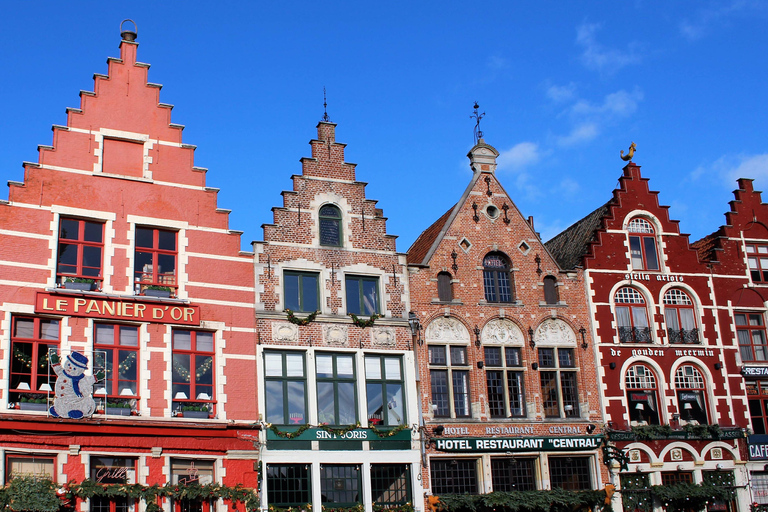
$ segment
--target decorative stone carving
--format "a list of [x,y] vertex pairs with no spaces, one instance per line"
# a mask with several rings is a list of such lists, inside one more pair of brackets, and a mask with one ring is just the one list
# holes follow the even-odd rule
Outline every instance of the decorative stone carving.
[[576,345],[576,338],[575,334],[569,325],[565,322],[559,319],[547,319],[539,325],[535,333],[535,342],[538,344],[550,345],[557,344],[565,344]]
[[510,320],[498,318],[490,321],[483,327],[481,339],[483,343],[498,343],[523,345],[525,340],[522,332],[518,326]]
[[337,324],[327,324],[323,326],[323,338],[326,344],[335,345],[346,345],[348,340],[348,329],[347,325]]
[[374,346],[383,346],[392,347],[396,345],[396,336],[394,328],[390,327],[371,327],[371,341]]
[[431,322],[428,326],[425,333],[425,338],[427,342],[432,342],[436,341],[447,342],[455,341],[460,342],[470,342],[469,332],[460,321],[452,317],[440,317]]
[[272,322],[272,340],[276,342],[297,342],[299,338],[298,326],[289,322]]

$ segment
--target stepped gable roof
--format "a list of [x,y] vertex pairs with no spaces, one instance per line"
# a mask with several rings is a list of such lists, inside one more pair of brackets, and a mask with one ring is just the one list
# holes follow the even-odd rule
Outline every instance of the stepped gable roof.
[[431,247],[432,247],[445,226],[456,205],[453,205],[436,221],[430,226],[422,232],[407,251],[407,260],[409,264],[422,264],[424,261]]
[[589,245],[596,240],[596,232],[602,225],[602,219],[608,214],[612,199],[572,225],[565,230],[548,241],[544,245],[563,269],[572,269],[581,264],[583,258],[589,251]]

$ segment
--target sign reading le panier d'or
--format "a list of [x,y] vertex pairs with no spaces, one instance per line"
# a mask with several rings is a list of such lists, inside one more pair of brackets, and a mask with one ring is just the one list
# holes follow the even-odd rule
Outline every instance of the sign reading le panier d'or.
[[189,325],[200,325],[200,320],[199,306],[184,304],[178,305],[129,300],[125,301],[111,298],[65,296],[42,292],[38,292],[36,297],[35,312],[40,313],[119,320],[129,320],[158,323],[171,323]]
[[437,450],[448,452],[487,452],[542,451],[584,451],[597,449],[601,444],[603,436],[584,436],[580,437],[538,437],[516,438],[449,438],[433,439]]

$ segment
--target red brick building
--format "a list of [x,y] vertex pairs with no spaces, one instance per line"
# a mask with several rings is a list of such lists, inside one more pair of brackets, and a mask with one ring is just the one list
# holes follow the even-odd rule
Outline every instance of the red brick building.
[[[228,228],[228,211],[217,208],[217,190],[206,186],[206,170],[193,166],[194,147],[182,142],[182,126],[170,122],[171,106],[159,102],[160,85],[147,82],[148,65],[136,60],[135,32],[125,31],[118,58],[108,58],[108,75],[96,74],[93,92],[81,92],[81,107],[67,109],[67,125],[53,127],[53,146],[40,146],[38,163],[24,163],[24,181],[10,183],[9,199],[0,204],[2,251],[0,266],[0,444],[4,482],[21,473],[46,474],[59,484],[91,478],[99,482],[153,484],[193,482],[257,487],[258,444],[254,347],[256,342],[252,254],[240,251],[240,233]],[[56,377],[50,354],[56,353],[63,359],[76,350],[89,358],[87,374],[103,372],[105,377],[92,387],[97,411],[81,419],[55,418],[49,414]],[[127,499],[94,499],[78,505],[78,510],[127,510]],[[175,503],[165,500],[164,509],[205,510],[214,502]]]
[[285,507],[310,503],[316,508],[364,506],[370,512],[373,506],[396,506],[411,503],[423,511],[418,421],[419,414],[415,384],[415,369],[408,318],[408,279],[405,256],[396,252],[395,237],[386,233],[386,219],[374,200],[365,198],[365,184],[356,180],[355,165],[344,161],[345,145],[335,141],[335,127],[326,119],[317,125],[317,139],[311,141],[311,157],[302,159],[302,174],[292,176],[293,189],[283,192],[283,206],[273,208],[274,222],[264,226],[264,241],[254,242],[256,283],[256,312],[258,320],[259,410],[267,427],[264,433],[262,506]]
[[[619,474],[617,481],[624,510],[647,509],[650,486],[683,483],[742,486],[746,485],[744,429],[750,426],[732,321],[734,311],[729,300],[746,300],[745,307],[765,311],[749,287],[745,260],[734,246],[733,231],[715,239],[729,252],[722,265],[714,257],[726,255],[710,244],[710,259],[701,259],[675,221],[670,219],[668,207],[658,204],[658,193],[650,190],[636,163],[628,162],[611,200],[545,244],[564,269],[583,270],[592,318],[591,328],[596,344],[608,439],[628,456],[628,468],[624,471],[616,460],[610,470]],[[708,503],[709,510],[731,510],[737,503]],[[746,510],[747,492],[739,487],[740,510]],[[731,292],[719,291],[726,282]]]
[[423,413],[427,447],[423,478],[432,495],[561,488],[572,490],[603,488],[608,475],[599,457],[603,421],[595,370],[595,356],[581,268],[562,272],[535,232],[532,219],[525,220],[495,175],[497,151],[481,139],[468,155],[474,175],[458,202],[421,234],[408,251],[412,309],[423,330],[418,335],[419,398]]

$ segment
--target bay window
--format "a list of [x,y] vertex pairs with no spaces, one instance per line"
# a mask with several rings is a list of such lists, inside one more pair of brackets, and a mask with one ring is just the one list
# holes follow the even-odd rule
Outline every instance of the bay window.
[[615,308],[616,320],[620,341],[625,342],[648,343],[652,342],[651,331],[649,326],[647,310],[644,298],[636,289],[629,287],[622,287],[615,293]]
[[266,410],[267,422],[278,425],[299,425],[308,423],[306,394],[307,387],[304,352],[288,352],[266,351],[264,355]]
[[318,420],[320,424],[339,425],[348,425],[355,424],[357,419],[356,381],[354,356],[350,354],[333,354],[317,353],[315,359],[316,365],[318,412]]
[[173,329],[172,384],[173,407],[175,411],[180,412],[188,411],[193,412],[211,413],[214,402],[214,335],[210,332]]

